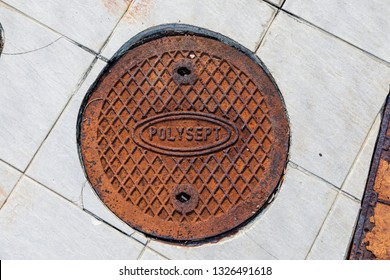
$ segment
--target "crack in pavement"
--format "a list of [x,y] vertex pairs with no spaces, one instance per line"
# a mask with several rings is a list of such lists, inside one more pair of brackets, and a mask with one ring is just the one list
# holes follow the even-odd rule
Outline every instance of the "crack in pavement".
[[79,198],[80,204],[81,202],[82,209],[85,209],[84,204],[84,193],[85,189],[88,185],[88,180],[86,180],[82,185],[80,194]]
[[22,52],[12,53],[3,53],[3,55],[21,55],[30,53],[38,51],[46,48],[54,44],[59,41],[59,40],[65,38],[61,36],[61,37],[58,38],[52,42],[44,46],[31,50]]

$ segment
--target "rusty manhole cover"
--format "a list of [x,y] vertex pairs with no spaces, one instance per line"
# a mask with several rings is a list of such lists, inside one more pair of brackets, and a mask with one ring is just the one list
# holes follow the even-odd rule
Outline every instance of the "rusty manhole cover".
[[389,92],[384,110],[382,114],[382,119],[380,131],[378,136],[367,182],[358,223],[352,244],[349,258],[354,260],[369,259],[390,259],[390,94]]
[[219,236],[243,224],[261,210],[278,186],[286,164],[289,142],[289,128],[285,108],[279,91],[253,54],[226,38],[208,32],[181,25],[172,29],[168,27],[159,32],[155,30],[145,32],[126,44],[101,75],[86,97],[80,112],[79,125],[79,142],[83,165],[90,182],[98,195],[111,211],[131,226],[149,235],[170,241],[183,242],[200,241]]

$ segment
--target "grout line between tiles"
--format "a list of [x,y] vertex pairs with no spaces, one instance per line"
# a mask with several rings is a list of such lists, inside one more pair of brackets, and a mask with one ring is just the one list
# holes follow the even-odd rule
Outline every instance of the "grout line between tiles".
[[289,163],[291,167],[302,172],[314,177],[324,182],[334,189],[336,191],[339,193],[342,193],[351,199],[356,201],[360,203],[361,201],[360,199],[340,188],[323,178],[310,171],[299,165],[290,160]]
[[109,61],[104,57],[103,57],[98,53],[87,47],[68,37],[64,36],[64,38],[65,38],[71,43],[82,49],[87,52],[93,55],[97,58],[103,60],[105,62]]
[[287,0],[283,0],[282,4],[278,4],[280,5],[274,3],[269,0],[261,0],[264,2],[276,8],[281,9],[285,3],[286,1]]
[[110,61],[109,60],[109,59],[101,55],[103,51],[107,46],[117,28],[120,23],[125,16],[129,11],[130,10],[132,5],[135,1],[136,0],[130,0],[129,4],[128,4],[127,8],[118,21],[115,25],[111,32],[103,44],[99,51],[99,58],[106,62]]
[[77,207],[81,210],[83,211],[79,205],[74,201],[70,200],[70,199],[57,192],[47,186],[43,184],[37,180],[30,176],[25,173],[24,172],[23,176],[42,186],[48,190],[53,193],[70,203]]
[[19,183],[23,177],[23,174],[21,174],[18,179],[16,183],[14,185],[6,198],[3,203],[0,207],[0,211],[2,209],[7,202],[14,190]]
[[[79,209],[83,212],[84,212],[109,227],[115,230],[129,238],[134,241],[142,245],[146,245],[147,244],[143,243],[132,236],[133,234],[130,235],[118,228],[114,226],[108,222],[98,216],[87,209],[83,208],[84,209]],[[59,194],[50,189],[53,192],[57,195]],[[41,185],[46,188],[48,188],[47,187],[41,184],[39,185]],[[63,198],[65,198],[61,196],[62,195],[59,195]],[[66,197],[65,199],[67,200]],[[77,205],[76,206],[77,208]]]
[[246,236],[251,240],[262,249],[267,253],[272,256],[275,260],[278,260],[278,258],[270,252],[261,246],[262,245],[258,243],[256,239],[252,238],[252,237],[245,233],[245,237]]
[[322,230],[324,225],[328,218],[330,213],[334,206],[336,201],[340,194],[346,195],[349,198],[359,203],[360,203],[360,200],[352,195],[339,188],[333,184],[321,177],[302,167],[295,163],[291,161],[289,162],[291,167],[315,177],[323,181],[329,185],[332,189],[336,189],[334,190],[338,192],[337,193],[325,217],[313,241],[305,257],[305,259],[307,259],[311,252],[318,238],[318,237]]
[[[266,0],[261,0],[264,2],[278,10],[274,18],[274,20],[276,16],[280,10],[291,16],[325,33],[330,35],[359,50],[367,54],[373,58],[384,64],[390,68],[390,62],[387,61],[367,51],[328,31],[293,13],[287,10],[283,9],[283,7],[286,1],[284,1],[280,7]],[[83,45],[60,33],[54,29],[46,25],[34,18],[14,7],[0,0],[0,3],[14,10],[33,21],[38,24],[67,39],[74,44],[88,52],[94,55],[105,62],[109,62],[107,58],[103,56],[89,48]],[[116,25],[113,30],[108,39],[110,39],[113,33],[120,21],[129,9],[130,9],[131,5],[134,1],[131,1],[126,11]],[[262,42],[268,30],[272,23],[271,23],[267,30],[265,34],[261,40]],[[256,52],[261,45],[261,41],[256,50]],[[101,49],[102,50],[105,45],[105,43]]]
[[335,190],[344,194],[350,198],[356,201],[361,202],[361,199],[348,192],[343,189],[344,186],[346,181],[350,175],[354,168],[358,158],[368,141],[369,135],[371,132],[375,123],[376,119],[381,113],[383,109],[385,102],[384,102],[381,108],[375,117],[362,144],[359,149],[352,164],[347,173],[340,187],[338,187],[324,178],[310,171],[296,163],[290,160],[289,162],[293,168],[314,176],[332,186]]
[[72,99],[75,94],[80,88],[82,84],[85,80],[91,71],[93,67],[97,61],[97,58],[95,57],[92,62],[83,74],[81,78],[70,96],[69,97],[66,103],[58,115],[54,122],[45,136],[45,137],[41,142],[39,146],[32,157],[24,171],[24,173],[26,173],[30,167],[35,158],[41,149],[43,145],[58,122],[66,109],[70,103]]
[[149,241],[147,245],[146,244],[147,249],[153,251],[154,253],[159,255],[167,260],[171,260],[170,259],[161,253],[152,248],[151,249],[148,245],[150,243]]
[[[329,215],[333,208],[337,200],[340,196],[340,195],[344,195],[350,199],[358,203],[362,202],[360,200],[341,190],[340,190],[335,199],[332,205],[329,210],[327,215],[324,220],[311,246],[309,251],[306,256],[305,259],[307,259],[311,252],[318,239],[319,236],[325,224],[329,217]],[[344,254],[343,259],[345,259],[346,258],[348,254],[348,250],[350,246],[350,243],[352,240],[356,226],[359,216],[361,207],[359,210],[356,214],[355,216],[355,220],[354,224],[352,228],[352,231],[349,237],[348,244],[346,251]]]
[[34,18],[11,5],[1,0],[0,1],[0,3],[7,7],[8,8],[14,11],[31,20],[35,23],[46,28],[55,33],[61,36],[66,37],[66,36],[62,34],[50,27],[46,25]]
[[268,0],[261,0],[261,1],[266,3],[269,4],[269,5],[274,7],[278,9],[280,8],[278,5]]
[[306,261],[311,252],[318,238],[320,233],[321,233],[323,227],[328,218],[330,213],[333,208],[340,193],[340,190],[335,197],[323,221],[309,249],[305,257],[305,259]]
[[107,226],[115,230],[134,241],[140,244],[145,245],[145,244],[139,241],[112,225],[107,222],[94,214],[86,209],[82,209],[77,205],[74,202],[46,186],[35,179],[25,174],[23,174],[19,179],[14,188],[13,189],[17,186],[23,177],[24,177],[32,181],[45,189],[57,197],[64,200],[81,211],[93,218],[101,222]]
[[366,50],[363,49],[336,35],[326,30],[307,20],[289,11],[282,8],[280,8],[280,10],[294,18],[313,27],[318,30],[331,36],[332,37],[337,39],[345,43],[354,48],[359,50],[364,53],[368,55],[373,59],[374,59],[379,62],[386,65],[386,66],[390,67],[390,62],[386,61],[386,60],[379,57]]
[[[96,219],[97,220],[114,229],[127,237],[131,238],[131,240],[135,241],[140,244],[145,245],[145,244],[131,236],[132,234],[130,235],[116,227],[112,225],[98,216],[88,210],[84,208],[82,208],[73,201],[55,191],[38,181],[32,177],[26,174],[22,174],[17,182],[14,187],[15,188],[17,184],[19,184],[20,180],[24,177],[25,177],[42,187],[49,191],[56,196],[57,196],[63,199],[67,202],[78,208],[81,211]],[[149,240],[145,243],[148,244]],[[6,200],[3,205],[4,206]]]
[[[340,189],[339,189],[337,194],[329,209],[328,213],[326,214],[325,218],[322,223],[310,248],[308,252],[305,257],[305,259],[307,259],[311,252],[325,224],[329,217],[330,213],[334,207],[335,204],[340,195],[343,195],[354,201],[358,203],[360,203],[360,200],[348,193]],[[358,213],[360,212],[356,213],[356,219],[359,214]],[[355,222],[356,223],[357,219]],[[355,228],[354,226],[353,229]]]
[[[352,47],[357,49],[368,55],[372,58],[379,62],[384,64],[389,67],[390,67],[390,62],[377,56],[370,52],[351,43],[345,39],[342,38],[326,30],[307,20],[283,8],[283,7],[287,0],[284,1],[280,7],[277,5],[266,0],[262,1],[278,9],[278,12],[282,11],[287,14],[294,18],[295,18],[313,27],[318,30],[327,34],[347,44]],[[261,46],[261,44],[259,44],[258,48],[257,47],[256,52],[258,51],[258,50]],[[268,28],[267,31],[268,33]]]
[[341,195],[345,195],[346,196],[350,199],[356,202],[360,203],[360,200],[352,195],[339,188],[333,184],[319,176],[311,172],[295,163],[291,161],[290,162],[290,166],[298,170],[313,176],[323,181],[333,188],[337,193],[319,229],[305,257],[305,259],[307,259],[311,252],[317,240],[319,235],[323,229],[324,225],[328,218],[330,213],[334,206],[338,197]]
[[148,240],[146,244],[144,244],[144,246],[137,258],[137,260],[140,260],[144,254],[146,250],[148,242]]
[[[277,14],[281,10],[287,14],[309,25],[314,27],[319,30],[330,35],[359,50],[367,54],[373,58],[386,65],[390,67],[390,62],[387,61],[363,49],[332,33],[328,31],[293,13],[289,11],[284,9],[283,7],[286,1],[284,1],[280,7],[275,4],[270,2],[266,0],[261,0],[269,5],[278,9]],[[0,0],[0,3],[14,10],[33,21],[38,24],[67,39],[71,42],[88,52],[92,53],[100,59],[106,62],[109,60],[102,56],[91,49],[79,43],[60,33],[54,29],[46,25],[34,18],[14,7],[5,2]],[[120,21],[126,13],[131,6],[131,4],[135,1],[131,1],[126,11],[117,24],[114,28],[113,31],[115,30]],[[264,35],[261,41],[264,39],[265,35]],[[261,46],[261,43],[256,50]],[[113,32],[112,32],[109,37],[110,38]],[[269,28],[268,26],[267,32]],[[105,45],[101,49],[102,49]]]
[[[127,9],[115,26],[113,30],[108,37],[101,48],[99,54],[76,42],[65,36],[65,38],[74,44],[95,55],[96,57],[83,76],[82,80],[76,87],[76,89],[69,98],[63,109],[36,151],[25,170],[21,171],[8,163],[0,159],[3,162],[9,165],[22,173],[17,182],[12,189],[3,205],[4,205],[11,194],[24,176],[31,179],[70,202],[74,204],[75,203],[62,196],[25,174],[28,169],[52,130],[55,126],[70,102],[72,98],[83,82],[98,59],[100,59],[107,62],[107,58],[100,55],[101,52],[107,45],[118,25],[130,8],[131,4],[135,1],[131,1]],[[342,193],[356,200],[361,201],[343,190],[342,189],[346,179],[350,173],[363,147],[366,143],[369,133],[368,133],[361,146],[359,151],[348,172],[340,188],[339,188],[325,179],[290,161],[298,170],[306,172],[320,179],[335,188],[338,192],[314,240],[305,258],[307,258],[311,251],[327,219],[330,212],[333,207],[338,196]],[[274,4],[272,4],[265,0],[263,1],[278,9],[275,13],[271,21],[256,47],[255,53],[257,52],[269,31],[269,30],[275,19],[281,10],[292,16],[297,18],[322,31],[362,51],[387,64],[388,65],[389,63],[362,49],[313,24],[293,14],[283,10],[284,1],[280,8]],[[149,241],[147,242],[139,254],[138,259],[142,257],[145,252],[146,248],[151,249],[148,247]],[[36,22],[57,33],[56,31],[48,27],[37,21]],[[123,233],[123,232],[109,224],[108,225],[114,228]],[[370,132],[375,121],[375,119],[369,130]],[[262,247],[251,238],[258,246]],[[152,250],[161,255],[162,254],[152,249]],[[32,18],[21,12],[24,15],[32,19]],[[263,248],[268,253],[272,256],[275,257]],[[62,39],[61,37],[56,40]],[[1,4],[5,2],[1,1]],[[87,212],[91,215],[89,211]],[[107,223],[102,220],[102,222]]]
[[[119,232],[127,237],[128,237],[140,244],[145,245],[145,244],[131,236],[132,234],[130,235],[116,227],[104,220],[95,214],[89,211],[88,209],[82,208],[73,201],[64,196],[50,188],[38,181],[32,177],[26,174],[22,174],[19,179],[14,188],[16,187],[16,186],[23,177],[25,177],[42,187],[49,191],[56,196],[57,196],[63,199],[67,202],[78,208],[81,211],[85,213],[99,221],[112,228]],[[148,244],[149,240],[148,240],[146,244]]]
[[[369,129],[367,134],[362,143],[359,150],[354,159],[341,185],[341,189],[343,189],[345,184],[351,173],[354,169],[363,150],[367,144],[369,140],[370,133],[371,133],[374,127],[374,125],[378,116],[381,116],[381,114],[383,111],[386,102],[385,100],[379,111],[376,115]],[[370,161],[370,166],[371,164],[371,159]],[[350,194],[350,195],[354,196],[351,194]],[[368,177],[368,172],[367,175]]]
[[361,199],[360,199],[349,193],[344,190],[341,189],[340,192],[342,194],[354,201],[359,203],[359,204],[361,203]]
[[310,171],[294,162],[290,160],[289,163],[291,167],[295,169],[305,173],[309,175],[313,176],[322,181],[326,183],[332,187],[337,191],[340,191],[341,188],[338,187],[332,183],[316,174]]
[[45,28],[58,35],[62,37],[59,38],[64,38],[68,40],[70,42],[88,52],[103,60],[104,62],[105,57],[100,57],[100,55],[91,49],[87,47],[82,44],[77,42],[65,35],[61,33],[47,25],[39,21],[33,17],[29,15],[9,4],[5,2],[0,0],[0,3],[17,13],[27,18],[40,26]]
[[358,198],[344,190],[340,187],[338,187],[332,183],[310,171],[301,166],[290,160],[289,163],[291,167],[295,169],[305,173],[311,176],[315,177],[320,180],[331,186],[335,191],[342,193],[347,196],[353,200],[358,201],[356,202],[361,202],[361,199]]
[[0,158],[0,162],[4,163],[5,164],[19,172],[23,174],[23,171],[11,164]]
[[[259,40],[259,41],[256,45],[254,52],[255,53],[256,53],[262,44],[268,34],[271,27],[275,19],[279,13],[280,9],[277,7],[275,8],[277,8],[275,13],[273,15],[271,19],[271,21],[267,27],[265,31]],[[269,4],[268,1],[267,3]],[[274,5],[273,7],[275,7]]]

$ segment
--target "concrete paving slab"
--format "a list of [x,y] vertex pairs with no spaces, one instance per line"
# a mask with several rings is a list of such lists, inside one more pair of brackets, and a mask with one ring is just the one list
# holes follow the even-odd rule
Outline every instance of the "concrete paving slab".
[[105,63],[98,60],[77,93],[73,97],[40,149],[26,172],[29,176],[61,195],[81,206],[81,192],[86,180],[78,155],[76,133],[76,126],[79,109],[84,96],[89,88],[105,65]]
[[48,26],[59,33],[99,53],[99,51],[126,10],[131,0],[86,0],[82,1],[72,0],[65,1],[57,0],[46,1],[36,0],[32,0],[27,3],[23,1],[13,0],[3,1],[14,7],[38,21]]
[[251,50],[255,50],[260,40],[264,34],[273,17],[276,12],[275,8],[263,1],[253,0],[236,1],[232,0],[222,1],[223,0],[211,1],[203,0],[199,1],[183,0],[164,0],[156,1],[152,0],[142,1],[135,0],[131,5],[129,12],[126,14],[118,25],[108,43],[102,52],[103,56],[109,59],[122,45],[139,32],[152,26],[171,23],[177,23],[194,25],[208,29],[228,36]]
[[148,248],[146,248],[144,252],[142,254],[140,260],[167,260],[167,258],[166,258],[154,251]]
[[366,185],[374,149],[378,135],[380,126],[381,118],[380,113],[376,119],[355,161],[345,181],[342,186],[342,190],[346,192],[359,200],[363,200],[362,199]]
[[8,197],[10,193],[22,174],[22,173],[9,165],[1,161],[0,162],[0,210],[1,208]]
[[257,53],[271,72],[283,95],[290,119],[291,133],[290,160],[297,164],[337,186],[340,187],[359,151],[387,95],[390,76],[390,68],[363,52],[281,11],[276,18]]
[[284,0],[265,0],[265,1],[273,4],[278,6],[279,7],[283,6],[281,5],[286,1]]
[[360,203],[341,193],[340,192],[329,214],[326,219],[322,228],[307,257],[307,259],[336,260],[340,260],[345,259],[348,254],[349,245],[353,236],[353,232],[360,209]]
[[334,188],[325,182],[312,175],[296,169],[290,165],[286,172],[285,179],[279,193],[271,204],[246,232],[250,238],[278,259],[301,259],[305,258],[319,231],[336,197],[337,193]]
[[131,235],[132,238],[145,245],[147,245],[150,240],[149,238],[145,236],[142,232],[137,231],[133,231],[135,232]]
[[377,0],[368,1],[364,0],[319,0],[315,1],[299,0],[288,0],[283,8],[289,11],[321,28],[378,57],[390,63],[390,3],[389,1]]
[[[369,52],[385,60],[389,36],[382,34],[388,24],[385,3],[376,3],[380,11],[361,0],[352,2],[358,7],[349,6],[352,0],[332,1],[315,1],[319,5],[299,0],[286,0],[287,10],[303,17],[307,22],[280,11],[274,20],[277,9],[267,2],[280,6],[283,0],[249,0],[241,1],[139,0],[132,2],[130,10],[113,30],[127,6],[128,0],[94,1],[95,6],[90,7],[93,0],[64,2],[54,0],[43,7],[42,1],[34,0],[27,4],[14,0],[0,1],[0,19],[5,30],[6,44],[0,63],[0,105],[0,192],[0,205],[11,194],[0,211],[0,258],[31,259],[166,259],[338,259],[344,258],[352,233],[360,202],[351,197],[361,198],[379,125],[378,113],[387,95],[390,78],[389,64],[372,56]],[[257,53],[273,75],[285,99],[292,131],[291,160],[280,192],[268,208],[237,233],[217,242],[194,247],[172,245],[149,239],[122,222],[104,206],[87,183],[78,158],[76,139],[76,120],[81,100],[105,64],[80,47],[72,43],[65,36],[98,52],[112,32],[112,36],[103,52],[109,59],[125,41],[146,28],[165,23],[184,23],[204,27],[230,37],[253,51],[264,37]],[[78,91],[79,84],[93,60],[95,65]],[[362,15],[363,23],[354,23],[367,7],[367,14]],[[13,188],[28,165],[27,175]],[[7,4],[17,7],[18,11]]]
[[276,259],[243,233],[238,233],[233,237],[222,240],[215,244],[205,244],[201,246],[193,247],[187,247],[167,244],[159,241],[151,241],[148,246],[170,259],[184,259],[188,260],[203,259],[215,259],[219,260],[230,259],[259,259],[257,260],[266,259]]
[[44,28],[18,13],[0,3],[0,15],[5,34],[5,45],[0,61],[0,76],[2,80],[0,84],[0,102],[1,106],[0,115],[0,130],[2,134],[0,138],[0,158],[21,170],[25,169],[52,126],[68,100],[76,88],[79,81],[93,60],[93,56],[70,42],[49,30]]
[[[121,231],[126,234],[130,236],[130,235],[134,234],[135,231],[121,220],[106,207],[98,197],[90,185],[86,182],[83,188],[82,199],[83,208],[105,222]],[[135,239],[139,240],[133,236],[131,236]],[[143,243],[145,242],[140,242]]]
[[77,207],[25,176],[15,188],[8,201],[3,207],[0,213],[1,236],[0,241],[0,259],[137,259],[143,247],[140,243],[126,236],[89,215]]

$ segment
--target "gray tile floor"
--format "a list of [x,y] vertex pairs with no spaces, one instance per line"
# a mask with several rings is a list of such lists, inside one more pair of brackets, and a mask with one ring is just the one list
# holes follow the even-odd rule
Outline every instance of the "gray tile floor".
[[[26,1],[0,0],[0,20],[5,32],[5,45],[0,61],[0,253],[1,259],[312,259],[341,259],[345,258],[358,213],[380,120],[379,113],[389,89],[390,77],[390,1],[338,0],[303,1],[299,0],[192,1],[188,0],[135,1],[125,0],[51,1],[47,3],[39,0]],[[291,132],[290,160],[282,186],[274,201],[255,219],[236,234],[218,242],[190,248],[171,245],[148,239],[125,224],[109,211],[94,194],[85,177],[78,158],[76,142],[76,120],[81,100],[108,60],[123,43],[144,29],[164,23],[183,23],[195,25],[224,34],[253,51],[261,58],[275,79],[285,100],[290,120]]]

